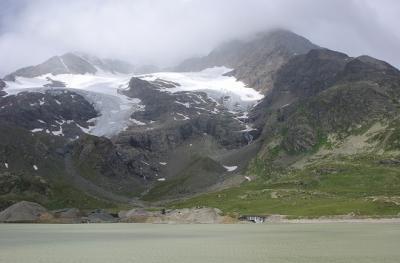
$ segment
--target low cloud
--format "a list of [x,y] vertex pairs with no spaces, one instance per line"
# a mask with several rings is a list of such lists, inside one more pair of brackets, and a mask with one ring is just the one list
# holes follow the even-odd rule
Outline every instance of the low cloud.
[[387,61],[400,67],[400,54],[398,50],[400,43],[400,32],[398,14],[400,10],[400,1],[392,0],[336,0],[332,1],[310,0],[182,0],[71,0],[67,1],[49,0],[1,0],[0,5],[0,75],[6,74],[20,67],[38,63],[51,56],[71,51],[81,51],[104,57],[112,57],[126,60],[136,64],[156,64],[160,66],[172,65],[187,57],[206,54],[215,46],[230,39],[243,37],[256,32],[278,27],[290,29],[308,38],[318,45],[345,52],[353,56],[367,54]]

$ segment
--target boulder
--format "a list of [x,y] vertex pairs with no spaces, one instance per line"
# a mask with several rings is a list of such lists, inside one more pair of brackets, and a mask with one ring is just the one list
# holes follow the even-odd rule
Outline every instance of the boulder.
[[165,214],[160,213],[151,217],[147,218],[146,222],[153,223],[181,224],[210,224],[227,223],[227,217],[223,216],[221,210],[214,208],[185,208],[183,209],[179,209],[166,211]]
[[63,208],[65,209],[61,209],[53,211],[53,214],[55,218],[61,218],[70,219],[79,218],[81,214],[80,210],[76,208]]
[[169,223],[190,223],[205,224],[209,224],[222,223],[224,219],[222,215],[222,211],[216,208],[187,208],[183,209],[179,209],[170,211],[167,212],[165,217]]
[[42,216],[48,214],[46,208],[45,208],[39,204],[31,202],[25,201],[21,201],[9,207],[0,213],[0,222],[15,223],[20,223],[39,222]]
[[147,211],[143,209],[131,209],[133,210],[125,211],[120,211],[118,214],[118,215],[122,222],[135,222],[137,223],[142,222],[146,222],[150,219],[156,217],[161,216],[161,213],[159,212],[153,212]]
[[113,217],[112,215],[108,213],[103,210],[97,210],[90,212],[87,217],[87,222],[90,223],[114,223],[118,222],[118,218]]

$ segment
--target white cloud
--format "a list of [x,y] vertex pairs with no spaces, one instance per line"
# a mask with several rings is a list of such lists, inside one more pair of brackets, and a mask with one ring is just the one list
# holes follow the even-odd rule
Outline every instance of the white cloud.
[[74,50],[92,53],[99,56],[120,58],[136,63],[153,63],[165,66],[173,64],[187,57],[206,53],[215,46],[223,41],[255,32],[278,26],[288,28],[309,38],[317,44],[356,55],[365,53],[388,61],[400,66],[400,54],[396,51],[400,45],[400,34],[398,14],[400,10],[400,2],[393,0],[341,0],[329,1],[313,0],[281,1],[263,0],[119,0],[114,1],[100,0],[81,0],[59,1],[54,0],[14,1],[1,0],[0,7],[3,11],[0,26],[0,75],[30,64],[38,63],[50,56]]

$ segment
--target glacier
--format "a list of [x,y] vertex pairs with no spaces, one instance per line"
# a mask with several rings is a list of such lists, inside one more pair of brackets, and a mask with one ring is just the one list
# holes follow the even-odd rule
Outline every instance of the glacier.
[[[86,129],[82,127],[84,132],[98,136],[112,137],[132,125],[144,125],[129,117],[136,111],[145,110],[144,105],[141,105],[140,99],[130,98],[120,92],[129,88],[129,82],[132,77],[137,77],[149,81],[162,80],[174,82],[180,84],[170,88],[160,88],[161,91],[173,93],[184,91],[188,92],[193,91],[200,91],[204,92],[212,99],[218,103],[223,105],[234,112],[240,112],[245,113],[259,101],[263,98],[262,94],[255,90],[246,86],[243,82],[237,81],[234,77],[224,75],[232,70],[225,67],[214,67],[198,72],[161,72],[143,75],[121,74],[110,73],[99,70],[97,74],[62,74],[58,75],[48,74],[33,78],[17,77],[15,81],[6,81],[7,85],[4,91],[9,95],[14,95],[24,91],[41,92],[51,89],[66,89],[74,92],[82,96],[93,105],[95,109],[99,112],[99,116],[93,120],[94,125]],[[49,84],[50,80],[63,82],[66,87],[44,87]],[[189,118],[185,116],[181,117],[185,120]]]

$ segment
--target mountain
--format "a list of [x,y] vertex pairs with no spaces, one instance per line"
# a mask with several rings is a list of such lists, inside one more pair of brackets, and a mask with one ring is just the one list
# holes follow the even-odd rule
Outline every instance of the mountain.
[[265,93],[269,91],[273,88],[275,74],[279,69],[283,65],[293,56],[306,53],[312,49],[320,48],[308,40],[292,32],[284,30],[276,30],[268,32],[261,33],[249,40],[237,40],[226,43],[215,49],[211,53],[204,57],[185,60],[174,69],[177,71],[197,71],[216,66],[225,66],[234,70],[230,74],[243,81],[250,86]]
[[252,109],[249,120],[260,133],[256,135],[258,141],[262,144],[256,157],[248,168],[248,176],[255,181],[238,187],[204,195],[176,204],[175,207],[201,206],[214,206],[231,213],[236,211],[255,214],[284,214],[296,217],[343,216],[397,216],[400,210],[399,201],[399,131],[400,71],[388,63],[366,56],[353,58],[341,53],[325,49],[317,49],[293,57],[277,71],[273,90]]
[[[246,122],[247,111],[263,96],[232,77],[226,76],[227,68],[216,68],[196,73],[155,73],[136,76],[125,74],[109,74],[95,57],[74,57],[78,62],[72,68],[85,69],[64,74],[55,74],[54,69],[45,62],[35,68],[37,76],[11,74],[14,79],[6,81],[5,96],[0,99],[0,121],[3,125],[3,132],[9,133],[0,146],[0,184],[4,188],[0,198],[0,205],[4,206],[22,199],[37,201],[49,207],[71,206],[96,207],[107,207],[123,203],[141,205],[142,200],[171,199],[189,196],[206,191],[233,177],[240,179],[238,172],[242,171],[251,158],[251,153],[243,159],[242,154],[256,151],[256,144],[251,144],[254,131]],[[87,74],[92,66],[100,70],[94,74]],[[37,182],[45,182],[39,189],[35,188]],[[21,183],[30,186],[20,188]],[[25,159],[17,159],[21,154]]]
[[76,52],[74,53],[67,53],[61,56],[55,56],[38,65],[22,68],[6,76],[4,80],[14,80],[17,76],[29,78],[37,77],[46,74],[51,74],[55,75],[64,74],[94,74],[100,70],[111,73],[119,73],[126,74],[134,72],[134,66],[126,62],[112,59],[100,59],[94,56]]
[[189,60],[176,67],[182,71],[139,74],[122,74],[123,66],[89,56],[70,54],[63,58],[55,57],[37,66],[18,70],[5,80],[0,101],[0,207],[6,207],[20,200],[36,201],[49,208],[75,207],[84,208],[116,208],[120,206],[175,207],[212,206],[231,214],[281,214],[297,217],[310,217],[343,215],[370,216],[394,216],[399,213],[400,179],[400,123],[398,119],[400,108],[400,71],[387,63],[368,56],[352,57],[342,53],[322,48],[291,32],[279,30],[258,35],[245,41],[234,41],[216,49],[204,58]]
[[[377,122],[386,120],[392,122],[398,113],[398,100],[400,93],[400,72],[392,66],[382,61],[366,56],[351,58],[341,53],[322,49],[320,50],[313,50],[306,54],[298,56],[290,60],[280,71],[275,84],[275,89],[271,92],[270,96],[260,103],[253,111],[255,120],[264,125],[266,119],[271,119],[275,116],[273,123],[269,123],[267,129],[284,130],[286,134],[280,134],[282,150],[293,153],[308,151],[317,146],[321,139],[333,135],[344,138],[351,134],[353,130],[366,129]],[[268,140],[274,139],[270,133]]]

